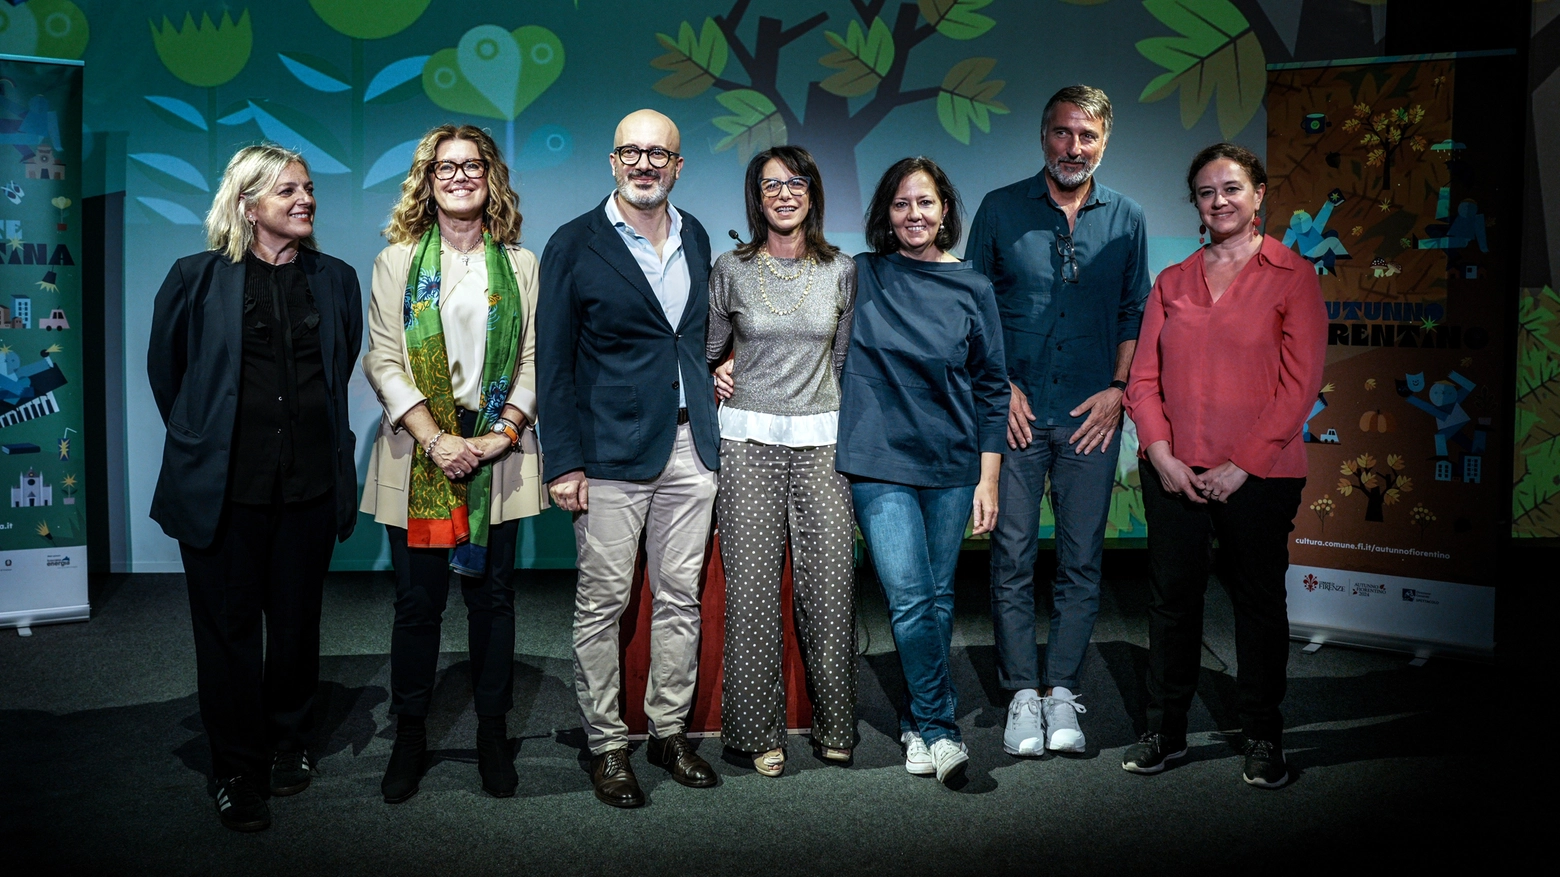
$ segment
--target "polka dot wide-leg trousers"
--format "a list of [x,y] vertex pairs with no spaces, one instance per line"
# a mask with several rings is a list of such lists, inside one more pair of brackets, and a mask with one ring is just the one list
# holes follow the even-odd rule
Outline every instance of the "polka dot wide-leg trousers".
[[717,517],[726,586],[722,736],[724,744],[742,752],[759,753],[782,746],[785,734],[781,581],[788,535],[792,553],[794,615],[813,709],[813,742],[836,749],[853,747],[856,699],[855,618],[853,551],[854,525],[849,482],[835,470],[835,447],[797,448],[726,440],[722,442]]

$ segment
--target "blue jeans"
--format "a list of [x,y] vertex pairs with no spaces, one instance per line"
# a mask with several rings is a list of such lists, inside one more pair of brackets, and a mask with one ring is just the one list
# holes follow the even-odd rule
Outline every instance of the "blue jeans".
[[[1075,426],[1036,428],[1028,448],[1004,452],[999,484],[999,517],[991,542],[991,595],[999,684],[1008,690],[1062,686],[1078,692],[1082,665],[1098,613],[1103,541],[1120,446],[1119,429],[1107,447],[1082,456],[1066,443]],[[1034,578],[1040,511],[1048,475],[1051,483],[1057,561],[1044,676],[1040,675],[1034,627],[1036,618]]]
[[901,730],[919,732],[928,747],[940,739],[962,740],[956,723],[957,701],[949,666],[954,600],[953,578],[965,528],[970,518],[975,485],[931,490],[881,482],[853,483],[852,494],[857,517],[889,607],[894,636],[906,682],[908,710],[901,706]]

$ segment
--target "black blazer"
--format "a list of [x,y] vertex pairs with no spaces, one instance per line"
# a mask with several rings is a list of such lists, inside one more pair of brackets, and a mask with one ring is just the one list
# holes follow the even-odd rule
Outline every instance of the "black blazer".
[[[242,356],[242,323],[245,270],[242,262],[232,262],[220,253],[208,251],[178,259],[155,298],[148,358],[150,386],[167,430],[161,470],[149,513],[168,535],[197,549],[211,545],[224,504],[229,472],[229,448],[236,418]],[[335,452],[335,495],[338,539],[346,540],[356,523],[357,489],[354,436],[349,426],[348,384],[360,353],[363,321],[360,286],[355,270],[339,259],[303,248],[297,257],[319,310],[321,351]]]
[[673,328],[632,253],[607,218],[604,199],[596,208],[557,229],[542,255],[536,318],[539,421],[546,481],[582,468],[588,477],[641,481],[657,476],[668,462],[675,442],[680,375],[688,384],[684,393],[697,452],[709,469],[718,469],[719,434],[711,373],[704,354],[711,250],[707,234],[696,218],[681,210],[683,245],[690,278],[688,301],[678,326]]

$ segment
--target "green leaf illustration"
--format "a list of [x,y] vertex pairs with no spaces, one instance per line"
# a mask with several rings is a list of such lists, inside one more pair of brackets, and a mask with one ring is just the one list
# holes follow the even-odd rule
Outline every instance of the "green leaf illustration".
[[1528,536],[1560,536],[1560,469],[1560,435],[1522,452],[1526,465],[1526,474],[1513,487],[1513,535]]
[[701,94],[722,74],[729,57],[729,47],[725,36],[713,19],[706,17],[700,33],[697,37],[688,21],[682,23],[676,40],[665,34],[657,33],[656,38],[668,52],[652,60],[651,65],[657,69],[673,71],[653,85],[658,92],[673,98],[690,98]]
[[957,40],[969,40],[981,36],[995,25],[995,20],[976,11],[989,5],[993,0],[917,0],[923,18],[945,36]]
[[996,64],[995,59],[977,57],[958,62],[946,75],[937,98],[937,109],[939,120],[947,132],[957,140],[967,146],[970,142],[972,121],[984,134],[990,131],[989,113],[1006,114],[1010,110],[995,97],[1005,85],[1005,80],[985,80]]
[[143,98],[152,105],[155,114],[165,122],[178,129],[190,132],[205,133],[208,129],[208,124],[201,112],[186,102],[172,97],[148,95]]
[[728,134],[712,148],[717,153],[737,145],[742,161],[746,162],[754,154],[775,145],[781,145],[787,142],[786,126],[773,102],[761,93],[750,89],[740,89],[718,95],[717,100],[734,114],[713,118],[712,123]]
[[826,32],[826,38],[837,50],[820,58],[820,64],[840,71],[822,81],[819,86],[828,92],[845,97],[857,97],[872,91],[892,66],[895,56],[895,47],[891,30],[881,19],[875,17],[868,31],[864,33],[860,24],[855,21],[850,22],[846,37],[842,38],[834,32]]
[[277,54],[284,67],[296,78],[305,85],[318,91],[329,93],[345,91],[351,87],[346,76],[327,60],[313,55],[295,52],[283,52]]
[[1547,387],[1552,394],[1560,390],[1560,355],[1560,340],[1551,335],[1560,317],[1560,297],[1547,285],[1540,293],[1522,295],[1519,300],[1516,398],[1519,405]]
[[1140,54],[1168,70],[1148,83],[1140,97],[1140,102],[1156,102],[1181,89],[1181,119],[1184,127],[1190,130],[1203,115],[1211,98],[1217,93],[1217,112],[1221,134],[1230,139],[1242,130],[1259,109],[1266,87],[1266,60],[1259,41],[1246,19],[1228,0],[1145,0],[1144,7],[1163,23],[1182,35],[1177,37],[1156,37],[1140,41],[1135,45]]

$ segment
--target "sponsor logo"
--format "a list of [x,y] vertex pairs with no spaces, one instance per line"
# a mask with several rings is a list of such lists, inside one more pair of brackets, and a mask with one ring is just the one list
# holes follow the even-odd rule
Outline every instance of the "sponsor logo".
[[1384,597],[1387,593],[1387,586],[1384,584],[1364,582],[1357,582],[1352,585],[1350,592],[1352,596],[1367,597]]
[[47,555],[45,562],[46,567],[70,567],[71,563],[71,558],[67,555]]
[[1401,588],[1401,599],[1405,602],[1438,605],[1440,601],[1433,599],[1432,593],[1423,589],[1407,588]]
[[1308,592],[1323,591],[1334,591],[1341,592],[1345,590],[1343,586],[1333,582],[1318,579],[1314,574],[1307,574],[1302,581],[1303,585]]

